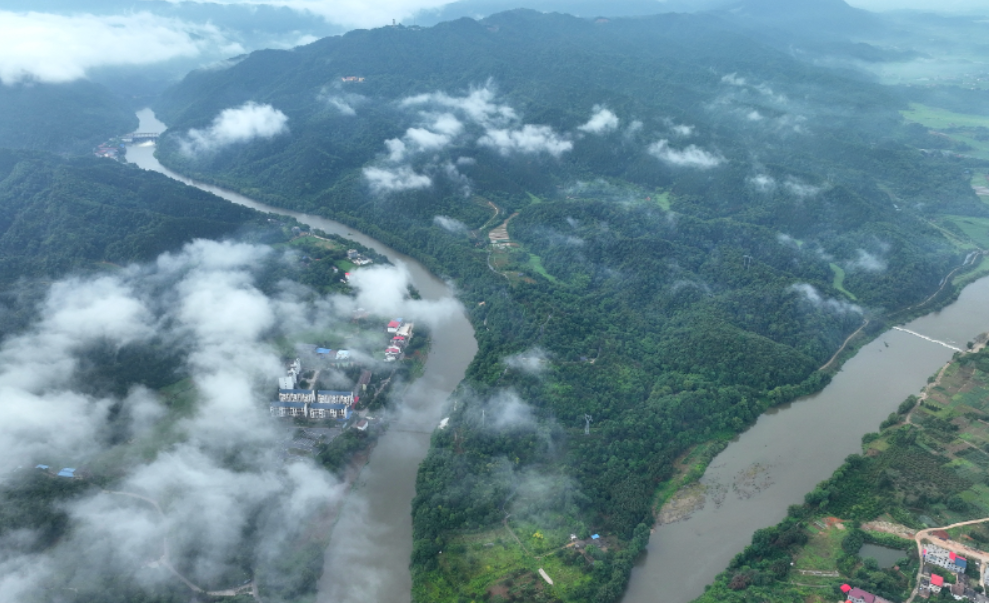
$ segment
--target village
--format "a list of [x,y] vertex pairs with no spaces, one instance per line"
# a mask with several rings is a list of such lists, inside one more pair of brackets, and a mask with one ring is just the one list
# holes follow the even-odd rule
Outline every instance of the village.
[[[269,403],[269,413],[271,417],[315,421],[334,421],[364,432],[368,427],[366,410],[358,411],[359,402],[366,394],[373,375],[371,369],[363,368],[352,388],[341,390],[325,390],[316,388],[321,370],[351,368],[357,364],[356,356],[349,350],[324,348],[314,344],[299,344],[295,346],[297,357],[287,363],[285,375],[278,378],[277,398]],[[383,362],[395,362],[404,358],[404,351],[413,338],[415,324],[400,317],[388,322],[384,330],[388,337],[384,352]],[[358,315],[365,315],[362,310],[358,310]],[[356,412],[359,417],[352,421]]]
[[[989,578],[987,571],[987,559],[972,560],[972,566],[967,559],[950,548],[960,548],[970,551],[967,546],[954,544],[948,539],[946,531],[934,531],[931,538],[939,540],[944,547],[927,541],[923,537],[918,540],[922,562],[917,586],[908,601],[912,601],[916,595],[923,599],[928,599],[945,591],[958,601],[966,600],[978,603],[989,603],[989,598],[984,594]],[[896,603],[846,583],[840,587],[846,598],[846,603]],[[970,572],[973,568],[979,579],[970,579]]]

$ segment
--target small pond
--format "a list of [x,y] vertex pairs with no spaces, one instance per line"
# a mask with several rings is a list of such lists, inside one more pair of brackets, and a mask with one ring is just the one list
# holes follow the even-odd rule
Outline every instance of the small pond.
[[901,549],[895,549],[868,543],[862,546],[858,553],[859,557],[864,558],[874,558],[878,563],[880,568],[885,569],[894,566],[898,560],[908,557],[908,553]]

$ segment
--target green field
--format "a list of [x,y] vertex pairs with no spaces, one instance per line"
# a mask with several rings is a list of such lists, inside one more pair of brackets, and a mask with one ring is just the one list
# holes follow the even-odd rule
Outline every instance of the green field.
[[989,160],[989,140],[979,140],[976,136],[984,128],[989,128],[989,117],[977,115],[956,113],[947,110],[920,104],[912,103],[909,110],[900,111],[904,118],[908,121],[917,123],[946,135],[954,141],[968,145],[971,149],[962,153]]
[[989,249],[989,218],[981,218],[966,216],[944,215],[940,218],[953,224],[963,231],[968,238],[979,247],[983,249]]
[[555,284],[559,282],[555,277],[548,273],[542,263],[540,256],[529,253],[529,266],[532,270],[549,280]]
[[834,274],[833,283],[833,287],[844,294],[852,300],[857,300],[856,296],[845,288],[843,284],[846,275],[844,269],[835,263],[831,263],[830,266]]
[[669,211],[671,206],[670,194],[668,191],[659,194],[655,196],[654,201],[663,209]]

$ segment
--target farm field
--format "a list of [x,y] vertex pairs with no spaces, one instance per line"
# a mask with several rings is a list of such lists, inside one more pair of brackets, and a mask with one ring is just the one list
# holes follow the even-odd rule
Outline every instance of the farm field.
[[919,124],[946,136],[956,142],[966,145],[971,149],[957,152],[983,159],[989,159],[989,117],[979,115],[956,113],[947,110],[915,103],[911,103],[910,108],[900,112],[906,120]]

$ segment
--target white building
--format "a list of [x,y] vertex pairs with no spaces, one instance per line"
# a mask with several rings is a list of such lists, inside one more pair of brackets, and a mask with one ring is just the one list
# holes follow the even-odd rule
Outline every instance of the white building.
[[316,402],[320,404],[338,404],[351,405],[354,401],[354,395],[352,391],[318,390],[316,397]]
[[296,402],[311,403],[316,402],[316,394],[315,390],[289,389],[279,389],[278,400],[281,402]]

